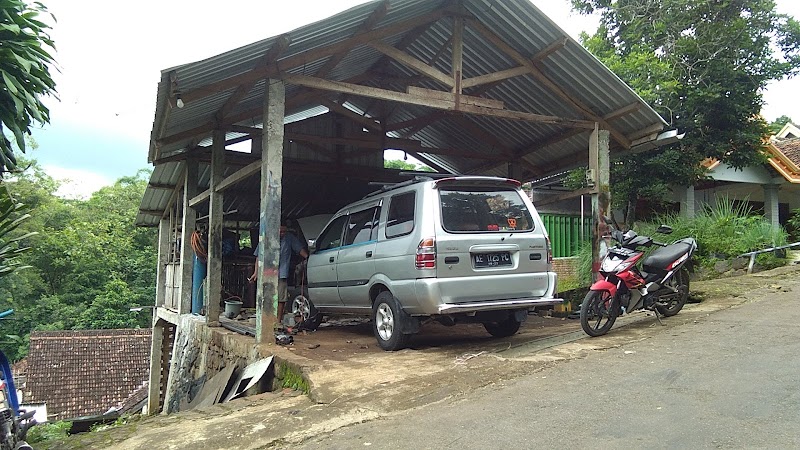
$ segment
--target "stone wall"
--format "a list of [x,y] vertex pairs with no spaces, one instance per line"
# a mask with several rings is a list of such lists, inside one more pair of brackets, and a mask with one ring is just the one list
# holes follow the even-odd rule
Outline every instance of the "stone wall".
[[186,409],[205,382],[225,367],[232,364],[241,370],[248,364],[271,355],[261,346],[256,345],[254,338],[236,333],[220,327],[207,327],[205,321],[205,317],[187,314],[182,316],[177,327],[164,404],[161,410],[168,414]]
[[574,278],[577,274],[578,257],[564,257],[562,258],[553,258],[553,266],[554,270],[558,275],[558,279],[563,280],[569,278]]

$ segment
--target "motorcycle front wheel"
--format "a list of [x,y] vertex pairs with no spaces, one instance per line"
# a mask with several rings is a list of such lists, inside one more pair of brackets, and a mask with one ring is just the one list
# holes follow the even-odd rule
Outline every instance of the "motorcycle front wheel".
[[580,312],[580,319],[582,328],[587,335],[594,337],[604,335],[611,329],[617,317],[618,309],[615,298],[607,291],[589,291],[586,296],[582,304]]

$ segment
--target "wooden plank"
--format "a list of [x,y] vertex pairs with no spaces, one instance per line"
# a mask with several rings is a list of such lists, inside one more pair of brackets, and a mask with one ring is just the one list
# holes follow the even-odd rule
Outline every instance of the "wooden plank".
[[186,169],[184,178],[183,215],[182,220],[180,269],[178,314],[185,314],[191,313],[192,288],[194,251],[191,246],[191,234],[195,231],[196,221],[196,212],[189,206],[189,200],[194,197],[197,191],[198,177],[199,173],[198,168],[198,163],[196,159],[189,157],[185,162]]
[[302,67],[320,59],[357,46],[396,35],[404,31],[435,22],[442,18],[445,13],[440,9],[429,14],[415,17],[353,36],[342,41],[310,50],[278,61],[276,67],[270,67],[248,72],[210,83],[188,92],[181,94],[185,103],[203,98],[232,88],[241,84],[277,75],[281,71]]
[[598,122],[602,128],[608,129],[616,141],[625,148],[630,148],[631,144],[630,140],[620,132],[616,130],[600,117],[593,113],[591,109],[567,93],[543,73],[527,58],[521,54],[503,40],[496,34],[479,21],[474,19],[469,21],[470,27],[482,35],[490,42],[513,59],[519,64],[528,68],[531,75],[545,87],[557,96],[564,100],[577,111],[582,114],[593,122]]
[[[409,86],[407,89],[407,93],[414,96],[421,97],[431,98],[444,101],[451,101],[455,106],[456,102],[456,95],[450,92],[446,92],[422,88],[414,86]],[[487,108],[502,109],[504,108],[504,104],[502,101],[480,97],[478,97],[467,95],[459,95],[460,103],[463,104],[473,105]],[[457,109],[454,105],[453,109]]]
[[435,111],[426,115],[404,121],[387,124],[385,131],[396,131],[408,128],[416,128],[422,125],[422,128],[446,117],[446,113],[442,111]]
[[400,63],[422,74],[451,88],[455,85],[451,77],[435,68],[428,65],[424,62],[400,50],[379,41],[366,43],[382,53]]
[[594,122],[579,120],[569,119],[553,116],[549,116],[532,113],[509,110],[500,110],[492,108],[488,108],[467,104],[462,104],[460,110],[464,112],[479,115],[522,121],[553,124],[577,128],[590,129],[594,127]]
[[584,195],[591,194],[593,191],[593,189],[588,188],[584,188],[578,190],[567,192],[561,195],[543,200],[536,201],[535,204],[536,208],[546,205],[552,204],[561,201],[570,199]]
[[640,109],[642,105],[640,102],[634,102],[621,108],[611,112],[602,117],[605,121],[610,121],[636,111]]
[[529,68],[522,66],[512,68],[467,79],[462,81],[462,88],[468,88],[504,80],[506,79],[515,77],[529,73]]
[[550,44],[542,50],[536,53],[532,59],[531,57],[531,61],[535,63],[543,60],[553,53],[554,53],[564,47],[565,47],[569,40],[569,37],[563,37]]
[[359,114],[334,101],[322,98],[321,104],[341,115],[345,116],[371,130],[381,132],[383,127],[373,119]]
[[[463,19],[459,17],[455,17],[453,20],[452,45],[452,51],[451,74],[454,84],[451,92],[455,94],[462,94],[463,56],[463,39],[464,23]],[[460,102],[457,98],[456,103]]]
[[[253,70],[260,70],[265,68],[276,61],[281,56],[291,43],[291,37],[287,34],[283,34],[277,38],[271,47],[262,57],[256,65]],[[215,115],[216,120],[220,122],[228,115],[239,101],[252,90],[259,80],[252,81],[239,85],[231,95],[223,106],[219,109]]]
[[[378,4],[378,5],[373,11],[365,20],[356,31],[354,35],[355,36],[373,29],[375,25],[383,19],[388,12],[390,4],[388,0],[384,0]],[[317,71],[316,76],[324,78],[335,68],[348,53],[351,48],[348,48],[335,54],[331,55],[324,65]]]

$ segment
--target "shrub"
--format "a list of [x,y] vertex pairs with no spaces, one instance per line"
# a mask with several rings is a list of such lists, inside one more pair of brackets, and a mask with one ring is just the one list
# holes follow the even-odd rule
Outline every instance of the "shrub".
[[29,429],[27,436],[27,443],[32,444],[41,443],[47,441],[63,440],[67,437],[72,424],[71,422],[61,421],[56,422],[39,424]]

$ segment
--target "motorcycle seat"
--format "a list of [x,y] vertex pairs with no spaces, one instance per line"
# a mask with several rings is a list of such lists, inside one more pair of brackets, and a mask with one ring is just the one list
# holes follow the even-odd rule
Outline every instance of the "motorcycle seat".
[[649,272],[648,267],[663,270],[670,264],[689,251],[691,246],[685,242],[679,242],[668,246],[656,249],[652,254],[645,258],[642,264],[644,269]]

